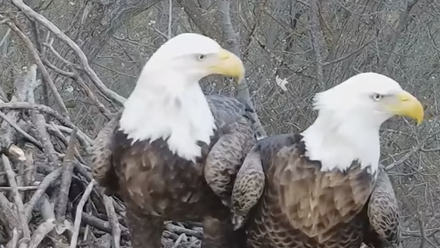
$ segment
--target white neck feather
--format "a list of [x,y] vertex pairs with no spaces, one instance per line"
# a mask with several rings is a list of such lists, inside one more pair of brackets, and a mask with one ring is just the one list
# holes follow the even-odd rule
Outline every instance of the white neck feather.
[[329,113],[321,112],[315,122],[307,129],[302,133],[307,151],[306,155],[312,160],[318,160],[322,163],[321,171],[330,171],[334,169],[345,171],[349,168],[356,159],[359,162],[362,169],[369,167],[370,173],[377,172],[380,155],[379,125],[363,118],[354,116],[338,121],[338,118]]
[[[183,82],[182,77],[167,75],[165,79],[163,77],[160,83],[155,84],[147,83],[138,83],[134,91],[127,100],[124,105],[124,110],[120,122],[120,128],[128,137],[133,139],[133,143],[139,141],[149,140],[150,143],[160,138],[167,139],[168,148],[175,154],[185,159],[195,162],[196,157],[201,156],[201,147],[196,143],[199,141],[209,144],[212,136],[216,128],[215,121],[208,104],[206,98],[197,82],[193,83]],[[149,74],[149,80],[154,80],[150,75]]]

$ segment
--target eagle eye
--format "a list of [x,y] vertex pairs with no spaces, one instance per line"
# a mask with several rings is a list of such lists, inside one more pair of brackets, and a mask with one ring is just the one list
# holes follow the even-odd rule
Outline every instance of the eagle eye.
[[198,61],[205,59],[206,57],[206,55],[202,54],[198,54],[197,56],[197,60],[200,60]]
[[378,101],[382,99],[383,95],[376,93],[372,95],[372,98],[374,101]]

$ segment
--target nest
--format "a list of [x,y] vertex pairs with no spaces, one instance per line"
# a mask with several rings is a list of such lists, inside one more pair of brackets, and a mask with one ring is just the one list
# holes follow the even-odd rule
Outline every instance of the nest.
[[[0,180],[0,245],[11,248],[40,247],[130,247],[130,236],[124,220],[126,208],[119,198],[106,196],[91,175],[89,153],[93,140],[77,127],[68,119],[47,106],[33,103],[31,97],[20,99],[20,93],[16,99],[9,102],[3,100],[0,104],[0,117],[3,121],[0,128],[1,137]],[[201,223],[179,223],[167,222],[162,242],[164,247],[199,247],[202,234]],[[30,89],[25,83],[23,89]],[[31,73],[37,71],[31,67]],[[28,96],[31,91],[26,90]],[[46,123],[46,119],[53,120]]]
[[[14,93],[7,98],[0,86],[0,239],[0,247],[17,248],[57,247],[130,247],[130,235],[125,222],[125,206],[118,198],[106,196],[91,175],[90,160],[90,150],[94,141],[76,126],[69,117],[66,107],[56,89],[32,42],[18,26],[15,20],[0,15],[0,21],[8,26],[24,43],[34,58],[35,64],[23,70],[23,76],[14,82]],[[202,232],[201,223],[179,223],[167,222],[162,241],[163,247],[200,247]],[[48,105],[38,104],[34,98],[34,89],[38,86],[37,67],[41,72],[42,77],[52,91],[58,111]],[[81,85],[88,96],[93,99],[102,113],[110,120],[111,112],[95,97],[96,95],[83,82],[78,74],[67,74]],[[31,16],[42,17],[31,10],[23,8]],[[43,59],[48,67],[53,66],[47,61]],[[55,32],[61,32],[48,25]],[[82,53],[74,45],[77,53]],[[83,66],[90,71],[90,67]]]

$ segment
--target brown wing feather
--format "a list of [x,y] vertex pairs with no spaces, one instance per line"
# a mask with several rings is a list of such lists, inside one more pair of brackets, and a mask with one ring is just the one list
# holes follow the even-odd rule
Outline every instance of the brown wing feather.
[[92,174],[93,178],[97,181],[100,186],[104,187],[107,191],[115,193],[118,188],[117,182],[111,162],[112,149],[111,145],[113,137],[114,132],[117,126],[122,113],[120,110],[106,125],[98,134],[94,141],[93,145],[91,149],[92,170]]
[[235,177],[242,163],[244,158],[249,150],[256,141],[253,135],[253,133],[249,126],[244,123],[237,123],[231,127],[232,132],[221,137],[212,148],[207,157],[204,169],[205,179],[215,193],[222,198],[222,202],[227,206],[230,207],[231,198],[230,198]]
[[399,214],[399,210],[397,201],[393,187],[387,174],[382,168],[379,172],[377,180],[369,201],[367,210],[370,226],[370,234],[367,243],[372,244],[376,247],[383,247],[393,245],[396,247],[401,244]]
[[245,159],[240,169],[237,174],[232,193],[232,210],[233,214],[232,221],[234,225],[234,229],[237,229],[241,227],[246,219],[250,210],[259,200],[263,192],[265,183],[265,177],[261,161],[260,154],[256,147],[253,147]]
[[280,150],[273,162],[274,171],[273,183],[278,185],[279,197],[281,209],[286,215],[291,225],[295,228],[300,230],[310,237],[316,237],[320,243],[327,241],[331,236],[327,234],[331,229],[341,223],[347,223],[353,219],[363,208],[368,199],[373,187],[374,182],[373,177],[368,174],[365,170],[361,170],[358,165],[353,165],[348,172],[344,173],[339,171],[321,172],[319,163],[307,159],[304,155],[304,149],[299,144],[288,146]]
[[221,198],[224,205],[230,207],[231,205],[231,194],[236,175],[246,155],[256,141],[256,133],[253,124],[256,121],[252,119],[250,114],[253,110],[243,103],[236,99],[216,96],[208,96],[207,98],[212,112],[216,120],[217,127],[224,130],[222,135],[210,150],[205,163],[204,172],[205,180],[217,196]]

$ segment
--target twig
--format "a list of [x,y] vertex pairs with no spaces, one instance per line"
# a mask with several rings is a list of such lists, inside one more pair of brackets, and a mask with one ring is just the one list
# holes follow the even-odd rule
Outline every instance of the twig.
[[27,102],[17,102],[13,103],[0,103],[0,109],[21,109],[32,110],[36,110],[40,112],[46,113],[50,115],[56,119],[64,125],[68,126],[70,128],[74,128],[75,126],[70,120],[62,116],[56,112],[56,111],[49,107],[44,105],[38,104],[31,104]]
[[[25,185],[30,185],[34,182],[36,170],[36,168],[34,165],[34,161],[33,156],[32,149],[26,149],[25,152],[24,157],[25,155],[25,164],[24,181]],[[29,148],[30,144],[25,144],[25,147]]]
[[53,38],[50,43],[51,44],[44,43],[44,45],[50,49],[58,58],[66,64],[71,65],[72,69],[71,67],[72,72],[65,71],[59,68],[52,64],[46,59],[43,58],[43,62],[50,68],[58,73],[62,75],[70,78],[80,85],[82,90],[87,94],[92,101],[94,101],[99,110],[109,119],[111,118],[110,115],[111,113],[105,106],[96,96],[96,95],[90,88],[83,80],[79,75],[78,71],[74,68],[82,69],[78,66],[73,64],[64,58],[54,49],[52,45],[53,41]]
[[[41,56],[41,58],[42,60],[45,55],[45,49],[43,49],[40,38],[38,27],[36,22],[32,20],[29,20],[32,28],[31,29],[33,36],[34,41],[36,45],[36,47],[38,51]],[[42,80],[43,81],[42,84],[43,102],[45,105],[49,105],[49,101],[48,84],[44,81],[44,77]]]
[[[223,38],[226,42],[226,48],[241,58],[239,35],[235,31],[232,24],[230,14],[230,8],[231,0],[219,0],[216,1],[218,8],[220,22],[220,26],[222,31]],[[251,99],[248,86],[244,77],[242,81],[237,87],[237,91],[239,98],[243,99],[252,109],[255,109],[254,105]],[[262,125],[256,112],[250,114],[255,121],[254,127],[257,133],[257,138],[262,138],[268,136]]]
[[13,236],[9,243],[7,244],[7,248],[16,248],[17,246],[18,240],[19,236],[18,238],[18,233],[17,228],[14,228],[12,232],[13,234]]
[[183,233],[187,235],[197,237],[195,238],[202,239],[203,237],[203,236],[202,232],[197,231],[188,229],[171,224],[167,224],[165,228],[171,232],[173,232],[179,234],[179,235]]
[[75,76],[75,73],[62,70],[63,69],[60,69],[48,61],[47,59],[43,58],[42,59],[42,60],[44,63],[45,64],[51,69],[60,74],[64,76],[69,77],[71,78]]
[[[6,115],[5,121],[1,124],[0,131],[2,134],[0,137],[0,145],[2,149],[8,149],[9,146],[14,143],[15,136],[16,132],[17,123],[19,119],[19,115],[18,111],[9,111],[8,113],[1,116],[5,117]],[[10,102],[25,101],[27,93],[30,87],[29,86],[32,80],[36,75],[37,65],[33,64],[29,68],[27,72],[14,79],[14,95],[10,100]],[[14,125],[15,129],[12,127]]]
[[[55,216],[53,207],[49,201],[48,198],[47,194],[43,194],[40,199],[38,203],[37,209],[38,209],[40,214],[43,219],[47,222],[51,220],[55,220]],[[55,238],[52,242],[52,247],[55,248],[59,247],[57,240],[56,240],[59,236],[56,231],[52,229],[49,233],[51,237]]]
[[41,149],[42,149],[42,146],[40,142],[33,137],[27,133],[22,129],[15,123],[10,120],[4,113],[0,112],[0,118],[7,122],[9,124],[17,131],[22,135],[36,146]]
[[403,163],[407,160],[424,146],[429,139],[439,134],[440,134],[440,131],[436,131],[425,138],[416,146],[410,151],[403,156],[403,157],[396,161],[392,163],[385,167],[385,170],[388,171],[395,167]]
[[186,238],[186,235],[183,233],[181,234],[180,235],[173,246],[171,247],[173,248],[177,248],[183,239]]
[[113,235],[112,246],[114,248],[119,248],[120,246],[121,229],[120,229],[118,220],[115,211],[112,199],[108,196],[104,194],[104,203],[109,220],[110,223],[112,228],[112,237]]
[[[37,190],[38,188],[38,186],[19,186],[18,185],[17,190],[22,191],[30,191]],[[13,191],[13,188],[11,187],[0,187],[0,191]]]
[[5,34],[0,42],[0,48],[6,43],[8,38],[9,38],[11,30],[12,29],[8,28],[6,34]]
[[168,39],[171,39],[172,35],[172,9],[173,7],[172,2],[174,1],[170,0],[169,1],[169,5],[168,22]]
[[85,93],[96,105],[96,106],[100,111],[103,114],[109,119],[111,119],[111,114],[110,110],[105,107],[105,106],[99,99],[96,95],[90,88],[83,80],[75,70],[73,71],[76,73],[74,77],[71,79],[74,79],[81,87],[81,88]]
[[17,206],[22,229],[23,231],[23,235],[26,240],[30,241],[30,231],[27,220],[23,202],[17,189],[17,184],[15,178],[15,174],[12,169],[9,159],[4,155],[2,153],[2,161],[6,171],[10,185],[13,189],[14,199],[15,203]]
[[43,45],[51,50],[52,53],[65,64],[69,66],[75,67],[76,68],[81,69],[81,67],[80,66],[73,63],[69,61],[63,57],[57,52],[53,46],[54,38],[51,38],[50,42],[48,43],[43,43]]
[[13,230],[14,230],[20,226],[20,220],[18,216],[17,215],[17,211],[15,211],[14,206],[5,196],[1,191],[0,194],[0,224],[2,224],[6,229],[6,231],[9,236],[10,237],[14,235]]
[[47,131],[45,118],[41,113],[34,113],[34,119],[33,117],[34,124],[36,127],[39,138],[42,142],[43,151],[44,151],[46,156],[49,160],[50,164],[54,167],[58,165],[58,159],[56,155],[56,152],[52,143],[51,142],[50,137]]
[[75,128],[72,133],[68,144],[66,150],[66,154],[63,161],[62,167],[61,184],[60,188],[58,201],[55,209],[55,213],[57,221],[61,223],[63,220],[66,210],[68,199],[68,194],[70,189],[73,173],[74,163],[73,163],[75,152],[75,148],[77,129]]
[[[45,125],[46,121],[44,116],[40,113],[36,113],[36,111],[31,111],[32,119],[37,131],[37,135],[39,139],[42,143],[42,149],[45,153],[45,154],[49,161],[52,166],[56,166],[58,163],[58,161],[55,150],[52,143],[50,141],[50,137],[47,132]],[[35,104],[34,94],[34,90],[36,86],[36,74],[33,74],[33,78],[31,79],[30,88],[27,95],[27,99],[30,104]]]
[[[77,137],[78,139],[83,146],[87,148],[89,146],[93,144],[93,140],[86,134],[80,130],[78,128]],[[52,122],[51,125],[63,132],[68,134],[71,135],[73,129],[71,128],[59,125],[56,124]]]
[[33,209],[37,203],[38,201],[45,192],[48,187],[61,175],[61,168],[58,168],[45,177],[39,186],[39,187],[27,204],[26,203],[25,209],[26,215],[28,219],[30,219]]
[[[85,224],[91,225],[92,226],[102,231],[104,231],[111,234],[112,232],[112,226],[109,222],[83,212],[82,214],[82,218]],[[128,232],[128,228],[125,227],[120,224],[119,225],[123,235],[127,235],[129,231]]]
[[49,233],[54,229],[55,225],[55,219],[48,219],[37,227],[32,236],[32,239],[29,248],[37,248],[41,242],[46,236]]
[[92,191],[95,182],[93,179],[88,185],[80,201],[77,206],[76,212],[74,225],[74,229],[72,235],[70,246],[70,248],[74,248],[76,247],[78,238],[81,221],[81,218],[84,206],[88,199]]
[[11,21],[6,22],[6,24],[20,37],[27,47],[31,54],[34,60],[41,72],[41,74],[45,82],[47,83],[51,90],[57,104],[60,108],[64,116],[68,117],[68,112],[66,107],[63,101],[61,96],[56,88],[55,84],[54,83],[46,69],[36,49],[33,45],[31,40],[16,26],[16,24]]
[[35,20],[47,28],[57,37],[69,46],[78,56],[82,66],[87,75],[89,76],[99,90],[108,98],[118,103],[122,106],[126,99],[115,92],[107,88],[101,80],[93,69],[89,65],[87,57],[77,44],[65,34],[57,27],[43,16],[33,10],[22,1],[24,0],[12,0],[13,4],[17,7],[23,12],[27,15]]
[[323,65],[325,55],[326,57],[325,42],[324,37],[321,28],[319,24],[319,9],[317,4],[317,0],[309,1],[310,5],[309,7],[310,11],[310,31],[312,44],[314,48],[315,52],[317,70],[317,74],[318,82],[320,86],[321,90],[325,89],[325,83]]
[[[67,149],[69,141],[68,140],[65,136],[57,127],[52,121],[51,124],[46,124],[46,128],[47,128],[50,134],[51,134],[60,140],[65,146]],[[87,163],[82,157],[77,148],[75,146],[74,150],[74,154],[75,158],[79,160],[81,163],[85,164]],[[64,159],[66,155],[64,153],[63,159]],[[76,136],[78,139],[78,132]],[[85,146],[87,150],[87,148],[89,146]]]

